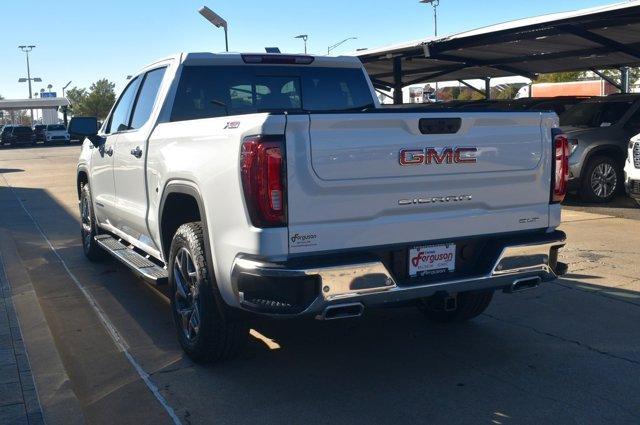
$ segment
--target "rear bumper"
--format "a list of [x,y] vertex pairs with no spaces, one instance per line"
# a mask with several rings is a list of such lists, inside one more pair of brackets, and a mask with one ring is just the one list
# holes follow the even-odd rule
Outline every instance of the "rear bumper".
[[632,198],[639,200],[640,200],[640,180],[628,179],[625,183],[627,194]]
[[366,307],[392,304],[439,294],[454,294],[459,292],[490,289],[503,289],[507,291],[516,283],[525,280],[548,282],[556,279],[557,254],[559,249],[565,245],[565,234],[559,230],[554,232],[521,237],[502,244],[488,271],[472,277],[434,281],[423,284],[409,284],[402,282],[393,275],[381,260],[375,260],[330,264],[318,261],[316,265],[312,261],[303,265],[275,264],[240,255],[235,259],[232,271],[232,285],[239,304],[242,309],[261,314],[279,316],[321,315],[328,307],[346,304],[360,304]]

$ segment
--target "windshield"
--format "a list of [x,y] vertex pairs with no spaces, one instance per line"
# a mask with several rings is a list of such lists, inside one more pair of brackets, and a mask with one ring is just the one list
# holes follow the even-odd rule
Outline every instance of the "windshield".
[[47,131],[62,131],[66,130],[65,126],[63,125],[48,125],[47,127]]
[[298,112],[345,111],[361,110],[373,106],[373,98],[362,69],[356,68],[291,67],[281,66],[188,66],[183,69],[170,120],[175,121],[261,112]]
[[605,127],[613,125],[618,122],[631,106],[633,102],[629,101],[621,101],[617,102],[587,102],[576,105],[564,113],[560,117],[560,125],[564,126],[585,127]]
[[22,134],[31,133],[32,131],[33,130],[29,127],[24,126],[20,126],[18,127],[14,127],[13,132],[13,133],[18,134]]

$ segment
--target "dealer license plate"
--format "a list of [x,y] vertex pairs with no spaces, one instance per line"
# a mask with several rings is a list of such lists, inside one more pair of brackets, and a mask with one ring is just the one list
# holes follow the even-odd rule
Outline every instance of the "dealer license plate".
[[409,250],[409,273],[410,277],[417,277],[443,273],[453,272],[455,269],[455,262],[456,246],[452,243],[446,244],[430,245],[414,247]]

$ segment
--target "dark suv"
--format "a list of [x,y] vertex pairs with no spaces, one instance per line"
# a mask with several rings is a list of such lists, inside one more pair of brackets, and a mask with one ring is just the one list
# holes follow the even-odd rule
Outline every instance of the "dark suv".
[[629,139],[640,132],[640,95],[630,94],[617,94],[588,100],[574,106],[560,116],[560,125],[569,138],[570,154],[569,162],[570,166],[569,185],[570,190],[578,191],[582,199],[589,202],[607,202],[613,199],[623,186],[623,168],[627,153]]
[[9,136],[11,132],[13,125],[4,125],[1,132],[0,133],[0,145],[4,146],[5,145],[9,143]]
[[39,142],[45,142],[45,132],[47,125],[42,124],[38,124],[33,127],[34,136],[34,140],[36,143]]
[[2,138],[2,144],[11,144],[12,146],[16,146],[20,144],[27,144],[31,145],[35,144],[34,138],[33,131],[30,126],[12,126],[6,133],[3,129]]

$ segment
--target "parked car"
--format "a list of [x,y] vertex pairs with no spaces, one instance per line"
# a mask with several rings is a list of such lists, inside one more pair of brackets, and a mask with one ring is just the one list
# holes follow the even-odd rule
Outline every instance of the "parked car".
[[65,142],[63,143],[70,144],[70,136],[65,126],[61,124],[50,124],[46,126],[45,135],[45,143],[48,144],[58,141]]
[[569,188],[578,192],[584,201],[599,203],[611,201],[623,187],[623,169],[627,153],[628,140],[634,135],[640,132],[640,95],[626,94],[590,99],[575,106],[560,116],[561,127],[569,138],[570,158]]
[[31,145],[35,144],[34,136],[31,127],[27,126],[11,126],[10,130],[6,134],[6,138],[3,131],[2,142],[4,144],[10,144],[13,146],[17,146],[21,144],[27,144]]
[[639,207],[640,205],[640,134],[633,137],[630,141],[628,147],[628,155],[624,170],[625,174],[625,188],[628,195],[635,200]]
[[34,137],[35,142],[45,142],[45,130],[47,126],[43,124],[38,124],[33,127]]
[[0,134],[0,144],[4,146],[4,145],[9,144],[9,139],[13,125],[7,124],[2,127],[2,130]]
[[247,319],[256,315],[285,318],[308,316],[328,320],[361,316],[365,308],[413,302],[429,320],[440,322],[464,321],[480,315],[490,304],[494,291],[518,292],[552,280],[567,270],[556,255],[565,242],[565,234],[555,228],[560,225],[560,204],[566,191],[568,145],[555,113],[448,112],[380,107],[359,58],[268,54],[221,54],[189,53],[158,61],[132,76],[101,129],[94,118],[72,118],[70,132],[85,136],[77,168],[82,244],[86,257],[94,261],[107,252],[153,284],[166,284],[179,340],[186,353],[197,361],[217,360],[237,353],[248,333]]

